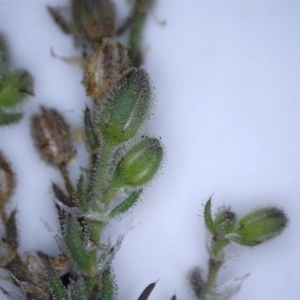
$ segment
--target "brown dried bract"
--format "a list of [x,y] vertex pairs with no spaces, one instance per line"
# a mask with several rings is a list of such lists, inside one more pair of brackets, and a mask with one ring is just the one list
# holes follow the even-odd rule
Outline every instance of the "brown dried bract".
[[5,205],[12,195],[15,184],[15,176],[13,172],[10,164],[6,159],[2,153],[0,151],[0,210],[3,211]]
[[41,106],[41,113],[33,116],[31,120],[31,132],[37,148],[43,159],[44,159],[51,164],[58,166],[70,162],[76,154],[76,150],[72,143],[71,132],[69,126],[66,122],[63,117],[59,112],[54,109],[49,109]]
[[97,102],[101,101],[115,84],[119,78],[121,74],[129,68],[129,63],[127,53],[127,49],[119,43],[109,38],[105,38],[102,43],[102,44],[96,47],[93,54],[88,58],[86,63],[84,77],[83,82],[86,88],[87,94],[93,98]]

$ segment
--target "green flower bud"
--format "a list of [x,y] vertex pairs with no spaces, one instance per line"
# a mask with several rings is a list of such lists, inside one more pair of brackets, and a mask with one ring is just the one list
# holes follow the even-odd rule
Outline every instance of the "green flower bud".
[[124,156],[118,165],[116,174],[117,180],[126,185],[136,187],[142,185],[146,183],[154,177],[159,168],[163,158],[163,149],[161,144],[158,139],[155,138],[145,137],[137,144],[130,149]]
[[135,136],[148,117],[152,98],[152,90],[147,73],[141,69],[131,69],[126,72],[116,84],[107,98],[104,102],[98,118],[100,130],[105,140],[115,143],[121,143],[127,141]]
[[234,236],[232,240],[239,244],[246,246],[254,246],[260,244],[269,240],[279,235],[286,227],[288,223],[288,219],[286,215],[282,210],[275,207],[267,207],[265,208],[257,209],[247,214],[238,221],[237,227],[235,231],[236,235]]
[[24,70],[20,70],[5,76],[1,79],[0,77],[0,104],[2,107],[9,108],[14,106],[18,104],[28,95],[33,95],[33,80],[31,76],[28,72]]

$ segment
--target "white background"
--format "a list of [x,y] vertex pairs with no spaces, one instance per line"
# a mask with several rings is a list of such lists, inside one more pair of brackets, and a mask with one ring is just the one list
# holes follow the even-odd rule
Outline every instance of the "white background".
[[[160,177],[152,183],[143,196],[143,200],[128,216],[113,224],[108,234],[113,242],[130,222],[137,226],[126,237],[114,261],[115,272],[119,285],[119,300],[134,300],[149,283],[159,280],[150,300],[168,300],[175,292],[180,300],[194,299],[187,285],[186,275],[191,268],[197,265],[207,272],[206,234],[202,216],[203,204],[213,192],[213,209],[223,205],[230,205],[235,212],[242,213],[258,205],[276,205],[285,209],[291,220],[288,228],[281,237],[264,245],[251,249],[234,246],[227,250],[227,261],[219,276],[219,284],[251,272],[234,300],[293,300],[299,298],[300,260],[300,83],[300,2],[248,1],[159,1],[148,21],[144,41],[146,56],[145,66],[154,82],[156,98],[156,113],[150,123],[149,132],[161,137],[166,149],[167,155]],[[69,65],[50,56],[51,47],[57,54],[68,56],[77,54],[71,37],[63,34],[50,18],[45,8],[46,4],[57,5],[58,1],[0,1],[0,30],[6,34],[10,44],[14,66],[28,68],[35,78],[35,97],[27,101],[23,108],[25,118],[17,125],[0,129],[0,148],[11,161],[18,176],[18,185],[12,201],[19,211],[18,223],[22,244],[20,251],[40,249],[52,254],[59,253],[56,244],[40,220],[44,219],[57,231],[58,227],[50,186],[52,181],[62,184],[58,172],[39,159],[30,139],[29,118],[43,104],[59,108],[73,127],[82,126],[82,110],[88,101],[81,83],[82,73],[78,67]],[[72,168],[74,181],[79,175],[79,167],[87,164],[83,145],[77,141],[80,155]],[[124,17],[125,0],[118,0]],[[156,19],[166,19],[167,25],[162,27]]]

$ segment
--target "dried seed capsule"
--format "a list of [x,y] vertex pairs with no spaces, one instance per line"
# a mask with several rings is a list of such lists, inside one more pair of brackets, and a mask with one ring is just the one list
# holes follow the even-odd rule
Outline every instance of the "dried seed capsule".
[[0,240],[0,267],[4,268],[5,267],[7,266],[16,258],[17,254],[16,250],[10,245],[9,244],[5,242]]
[[257,209],[250,212],[240,219],[238,223],[237,228],[235,231],[236,235],[233,236],[233,240],[239,244],[246,246],[254,246],[260,244],[273,238],[279,235],[286,227],[288,223],[288,219],[286,215],[282,210],[275,207],[267,207],[265,208]]
[[119,43],[109,38],[105,38],[101,44],[94,49],[94,53],[88,58],[85,68],[84,79],[83,81],[86,88],[87,94],[92,97],[96,102],[104,98],[109,91],[114,85],[117,81],[122,73],[129,68],[128,58],[127,53],[127,49]]
[[154,177],[160,166],[163,158],[163,148],[158,139],[154,138],[146,137],[140,142],[131,148],[124,156],[120,162],[117,168],[116,176],[118,181],[122,182],[123,184],[135,187],[142,185],[146,183]]
[[13,192],[15,184],[15,176],[13,172],[10,164],[5,158],[1,152],[0,153],[0,210],[4,212],[4,207],[7,202],[10,198]]
[[133,138],[148,118],[150,108],[152,99],[152,90],[147,73],[141,69],[129,69],[118,81],[104,102],[98,117],[99,123],[99,127],[104,139],[112,143],[121,143]]
[[100,43],[104,37],[112,36],[115,30],[115,7],[111,0],[72,0],[72,9],[73,21],[75,25],[76,30],[80,37],[86,41],[92,44],[96,43]]
[[31,120],[31,132],[37,148],[42,158],[51,164],[58,166],[70,162],[76,154],[76,150],[72,143],[71,134],[69,126],[66,122],[63,117],[59,112],[54,109],[49,109],[42,106],[41,109],[41,113],[33,116]]

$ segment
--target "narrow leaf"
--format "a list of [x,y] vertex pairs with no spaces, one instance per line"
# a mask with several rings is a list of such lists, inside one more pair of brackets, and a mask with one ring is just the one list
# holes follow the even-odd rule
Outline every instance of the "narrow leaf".
[[214,237],[215,235],[216,237],[217,233],[213,220],[211,212],[211,201],[212,197],[211,196],[207,202],[206,201],[204,212],[204,216],[205,224],[207,228]]
[[84,114],[84,122],[85,132],[87,140],[87,143],[91,150],[92,150],[96,149],[99,145],[98,139],[97,136],[94,131],[92,122],[90,110],[87,105]]
[[149,284],[144,290],[138,299],[139,300],[147,300],[148,298],[152,292],[157,282],[156,280],[156,282]]
[[81,175],[77,183],[77,199],[80,207],[84,212],[88,211],[89,207],[86,191],[84,185],[84,179],[83,175]]
[[65,233],[65,241],[70,255],[72,260],[77,266],[77,267],[87,275],[91,273],[93,269],[96,264],[96,258],[94,252],[87,252],[85,247],[85,243],[81,229],[77,221],[70,215],[66,216]]
[[52,183],[52,187],[54,194],[57,199],[58,200],[63,204],[68,207],[73,207],[74,205],[73,201],[71,200],[59,186],[54,183]]
[[14,249],[17,249],[19,245],[18,234],[18,232],[16,222],[16,210],[13,210],[5,224],[6,236],[6,242],[11,245]]
[[45,265],[51,289],[52,295],[53,293],[53,298],[57,300],[68,300],[67,292],[66,291],[61,281],[58,277],[56,273],[50,260],[47,255],[43,255],[41,256]]
[[111,267],[110,267],[103,272],[102,278],[101,295],[100,299],[103,300],[112,300],[116,299],[116,286],[114,280],[114,276]]

